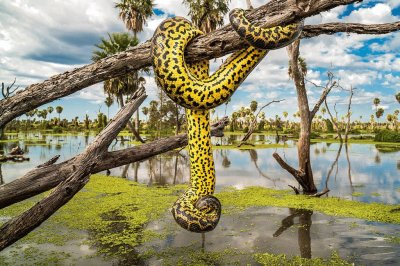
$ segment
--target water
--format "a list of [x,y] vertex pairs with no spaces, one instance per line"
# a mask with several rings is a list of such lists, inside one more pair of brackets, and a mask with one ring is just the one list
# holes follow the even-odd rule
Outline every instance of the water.
[[[211,233],[207,234],[204,242],[199,234],[190,233],[180,229],[173,220],[172,216],[168,213],[163,218],[148,225],[148,229],[168,233],[164,239],[146,243],[137,251],[171,252],[171,257],[160,258],[152,257],[146,261],[149,265],[174,264],[177,257],[185,257],[188,248],[197,252],[203,250],[204,254],[229,249],[240,251],[240,255],[224,256],[224,262],[255,263],[250,254],[268,252],[278,254],[296,255],[304,257],[328,257],[333,251],[337,251],[341,257],[358,264],[369,265],[400,265],[400,245],[387,242],[388,235],[398,236],[398,225],[366,222],[358,219],[333,217],[314,212],[282,208],[263,207],[265,208],[250,208],[238,214],[223,215],[217,228]],[[328,187],[331,191],[328,195],[366,202],[400,203],[400,153],[398,149],[388,150],[372,144],[350,144],[347,148],[336,143],[332,144],[322,142],[311,145],[312,166],[318,191]],[[288,189],[288,185],[298,186],[292,176],[282,170],[271,155],[276,151],[292,166],[297,166],[297,151],[295,141],[287,141],[283,147],[275,148],[246,150],[228,149],[214,149],[217,180],[217,191],[229,186],[240,189],[249,186],[260,186],[279,189]],[[33,133],[19,136],[27,141],[0,143],[0,150],[6,153],[17,144],[25,151],[25,155],[31,159],[29,162],[0,164],[1,182],[8,183],[56,155],[61,155],[60,162],[70,158],[81,152],[94,139],[93,135],[62,136]],[[166,153],[147,160],[111,169],[111,174],[149,185],[180,184],[189,182],[189,163],[187,150],[179,150]],[[72,254],[72,263],[109,264],[98,257],[92,257],[95,251],[90,247],[77,243],[69,243],[61,248]],[[220,139],[213,139],[213,144],[220,145],[236,143],[242,136],[231,135]],[[275,143],[274,136],[253,135],[251,140],[261,144]],[[116,141],[112,143],[110,151],[125,148],[135,145],[129,143],[130,137],[125,137],[126,141]],[[42,244],[37,246],[40,250],[58,250]],[[11,252],[16,249],[12,246],[3,252]]]
[[244,254],[223,257],[224,264],[233,263],[257,265],[249,254],[260,253],[286,254],[290,256],[299,256],[305,258],[327,258],[335,251],[344,259],[357,265],[399,265],[400,245],[391,243],[385,238],[389,235],[396,235],[398,231],[398,225],[389,225],[378,223],[366,222],[362,220],[328,216],[317,212],[293,209],[269,207],[257,208],[253,207],[238,214],[222,216],[217,228],[211,233],[206,233],[204,243],[200,234],[194,234],[178,228],[170,215],[158,221],[152,223],[147,227],[153,230],[162,232],[164,230],[171,231],[164,240],[158,240],[147,243],[140,248],[142,252],[150,249],[160,252],[167,250],[175,256],[158,259],[154,257],[146,261],[150,265],[163,265],[163,263],[174,265],[176,258],[181,257],[191,259],[188,250],[198,253],[203,249],[205,253],[216,252],[227,249],[235,250]]
[[[400,204],[400,177],[400,151],[395,149],[391,152],[383,151],[379,146],[372,144],[350,144],[347,148],[336,143],[332,144],[322,142],[311,145],[311,155],[314,177],[318,190],[322,190],[327,186],[331,191],[328,196],[333,196],[366,202],[379,202],[393,204]],[[277,152],[291,165],[295,167],[297,163],[297,150],[294,141],[286,141],[287,147],[275,148],[246,150],[228,149],[214,149],[214,156],[217,179],[217,190],[228,186],[232,186],[239,189],[249,186],[261,186],[280,189],[287,189],[289,185],[298,186],[292,176],[282,169],[272,157],[273,152]],[[31,158],[30,162],[0,164],[3,182],[7,183],[21,176],[31,169],[57,155],[61,155],[59,162],[70,158],[81,152],[94,139],[93,135],[57,136],[37,134],[30,134],[20,137],[31,141],[0,143],[0,150],[7,152],[18,143],[25,152],[27,157]],[[151,185],[188,183],[190,175],[188,155],[186,150],[170,152],[145,161],[111,169],[111,175],[123,176],[132,180]],[[214,144],[230,144],[240,140],[242,136],[236,135],[231,135],[220,139],[213,139]],[[252,141],[262,144],[275,143],[275,136],[254,135]],[[126,148],[134,145],[129,143],[130,138],[124,137],[127,141],[112,142],[110,150]]]

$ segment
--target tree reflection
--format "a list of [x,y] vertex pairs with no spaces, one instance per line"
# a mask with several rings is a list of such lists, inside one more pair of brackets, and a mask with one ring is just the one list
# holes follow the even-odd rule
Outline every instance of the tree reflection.
[[326,178],[325,185],[325,189],[329,189],[328,186],[329,180],[332,173],[336,165],[335,181],[338,173],[338,160],[340,156],[343,145],[341,142],[336,156],[336,157],[329,170]]
[[273,183],[276,188],[276,181],[280,181],[280,179],[274,179],[269,176],[263,172],[262,171],[259,166],[258,163],[258,154],[256,150],[257,149],[248,149],[250,150],[246,150],[249,152],[251,160],[253,163],[255,167],[261,176],[262,176],[273,182]]
[[179,183],[183,179],[184,171],[183,171],[187,164],[187,160],[186,156],[182,155],[180,151],[172,151],[165,154],[156,156],[151,158],[146,161],[148,172],[149,180],[148,185],[157,184],[155,185],[175,184]]
[[2,165],[0,162],[0,185],[4,184],[4,181],[2,171]]
[[352,192],[354,192],[354,189],[352,181],[351,166],[350,158],[349,155],[349,151],[348,146],[349,146],[346,142],[345,149],[346,153],[346,157],[348,164],[348,175],[349,181],[351,188]]
[[273,235],[274,237],[278,237],[285,231],[294,225],[294,219],[299,216],[298,235],[298,241],[300,253],[301,257],[310,259],[312,257],[311,246],[311,235],[310,228],[311,230],[312,221],[311,217],[314,212],[310,210],[298,209],[289,208],[290,215],[283,219],[280,227]]

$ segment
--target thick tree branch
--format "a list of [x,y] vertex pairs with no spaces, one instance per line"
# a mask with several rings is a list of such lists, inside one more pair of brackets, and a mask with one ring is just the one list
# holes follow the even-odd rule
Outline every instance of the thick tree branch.
[[31,208],[20,215],[10,220],[1,226],[0,231],[0,250],[2,250],[27,234],[47,219],[72,198],[89,180],[89,176],[92,170],[101,160],[102,155],[107,151],[109,145],[115,138],[128,121],[140,104],[146,97],[143,90],[139,90],[136,95],[137,100],[129,103],[119,111],[114,120],[110,122],[86,149],[83,153],[76,157],[73,164],[75,169],[69,172],[66,179],[62,182],[45,198]]
[[[38,194],[53,188],[66,179],[68,175],[73,169],[77,156],[61,163],[33,169],[23,176],[9,183],[0,186],[0,209]],[[147,159],[151,157],[177,148],[184,147],[187,145],[187,134],[181,134],[181,135],[160,139],[147,144],[142,145],[117,151],[109,152],[105,153],[102,157],[100,163],[96,164],[90,173],[92,174],[109,169],[135,162]],[[219,137],[223,136],[223,130],[229,119],[225,117],[212,125],[211,135]]]
[[288,164],[281,158],[279,154],[275,152],[273,155],[273,156],[280,166],[291,174],[298,182],[303,188],[307,187],[307,186],[302,178],[304,175],[304,173],[294,168]]
[[[6,99],[0,100],[0,128],[13,119],[37,107],[54,100],[71,94],[82,89],[105,80],[127,74],[131,72],[151,65],[150,56],[150,41],[121,53],[105,58],[96,62],[52,77],[48,80],[35,84],[29,86],[18,94]],[[271,26],[291,22],[315,15],[341,5],[346,5],[361,1],[355,0],[327,0],[313,1],[304,11],[301,6],[296,6],[296,2],[302,1],[282,0],[275,0],[248,12],[247,16],[250,21],[258,25]],[[246,42],[240,39],[236,33],[232,29],[230,24],[209,34],[198,37],[187,47],[187,61],[196,61],[204,59],[210,59],[222,56],[247,46]]]
[[309,25],[305,26],[303,31],[300,38],[310,38],[318,36],[324,34],[330,35],[341,32],[348,33],[364,34],[377,35],[385,34],[393,32],[400,30],[400,22],[393,22],[395,23],[375,24],[368,24],[370,25],[355,23],[331,23],[315,25]]

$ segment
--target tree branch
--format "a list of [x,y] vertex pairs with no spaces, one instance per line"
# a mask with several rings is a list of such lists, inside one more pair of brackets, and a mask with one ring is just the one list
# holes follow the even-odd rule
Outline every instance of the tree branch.
[[[325,85],[323,93],[321,94],[320,98],[314,107],[310,114],[310,119],[312,120],[315,116],[317,112],[318,112],[321,105],[323,103],[330,92],[334,87],[338,87],[338,85],[337,81],[333,81],[333,74],[330,72],[328,72],[328,80],[326,85]],[[322,87],[312,82],[307,80],[307,81],[311,83],[316,87]]]
[[[122,76],[134,71],[151,65],[150,48],[150,42],[149,41],[121,53],[113,55],[93,63],[52,77],[48,80],[35,84],[29,86],[18,94],[6,99],[0,100],[0,128],[13,119],[35,108],[44,104],[66,96],[87,87],[111,78]],[[315,15],[341,5],[346,5],[361,1],[355,0],[327,0],[313,1],[305,11],[298,7],[294,1],[290,0],[274,0],[256,9],[250,11],[246,14],[249,20],[257,25],[272,26],[291,22]],[[206,59],[210,59],[222,56],[247,46],[247,43],[239,38],[230,25],[228,25],[206,35],[200,36],[191,42],[186,51],[186,59],[190,62]],[[348,26],[345,31],[349,31]],[[323,34],[327,32],[320,32]]]
[[[73,166],[77,158],[77,156],[61,163],[50,165],[45,167],[35,168],[27,173],[23,176],[11,182],[0,186],[0,209],[39,194],[53,188],[67,178],[68,174],[73,171]],[[91,174],[97,173],[109,169],[135,162],[147,159],[151,157],[177,148],[184,147],[187,145],[187,134],[183,134],[175,136],[164,138],[145,144],[117,151],[107,152],[102,157],[100,162],[91,170]],[[223,128],[228,124],[228,118],[225,117],[212,125],[211,136],[223,137]]]
[[347,33],[366,34],[376,35],[385,34],[400,30],[400,22],[393,22],[395,23],[375,24],[368,24],[370,25],[355,23],[331,23],[315,25],[309,25],[305,26],[303,31],[300,38],[310,38],[318,36],[324,34],[330,35],[341,32]]
[[279,154],[275,152],[273,155],[273,156],[280,166],[291,174],[298,182],[303,188],[307,187],[307,186],[304,181],[303,182],[302,176],[304,176],[304,173],[298,170],[297,170],[288,164],[281,158]]
[[278,103],[283,101],[286,99],[282,99],[280,100],[274,100],[269,102],[261,107],[258,111],[254,119],[251,124],[250,128],[246,135],[242,138],[241,143],[237,146],[240,147],[249,139],[253,132],[256,126],[257,122],[257,118],[262,110],[270,105],[274,103]]
[[139,107],[138,103],[144,100],[146,96],[143,89],[136,93],[137,100],[129,103],[118,112],[115,119],[111,121],[85,150],[83,153],[76,157],[73,164],[76,170],[69,172],[66,179],[62,182],[45,198],[31,208],[20,215],[10,220],[1,226],[0,231],[0,250],[2,250],[27,234],[47,219],[72,198],[89,180],[89,176],[92,170],[100,161],[103,154],[107,151],[109,144],[113,141],[120,131],[126,124],[135,111]]

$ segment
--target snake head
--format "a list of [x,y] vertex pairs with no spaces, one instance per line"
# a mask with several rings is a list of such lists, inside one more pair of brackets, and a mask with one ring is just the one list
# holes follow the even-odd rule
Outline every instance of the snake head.
[[194,205],[189,203],[183,198],[178,199],[173,206],[171,211],[176,222],[183,228],[189,231],[198,233],[202,233],[212,231],[217,225],[219,221],[221,214],[221,204],[219,200],[215,197],[210,195],[200,197]]
[[230,22],[233,28],[243,39],[247,41],[250,45],[259,49],[268,50],[279,49],[284,47],[290,44],[297,39],[300,35],[304,26],[304,22],[303,20],[297,23],[294,23],[283,26],[279,26],[267,28],[259,27],[249,22],[245,16],[245,11],[241,9],[233,9],[229,15]]

